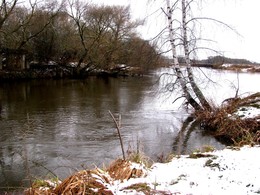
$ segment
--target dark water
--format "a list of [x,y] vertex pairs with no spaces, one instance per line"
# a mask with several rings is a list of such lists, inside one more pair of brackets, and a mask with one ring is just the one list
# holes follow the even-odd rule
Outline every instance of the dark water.
[[[83,81],[75,80],[45,80],[25,82],[4,83],[0,84],[0,191],[7,187],[27,185],[30,179],[48,176],[57,175],[60,179],[79,169],[86,168],[101,167],[116,158],[121,157],[121,148],[113,120],[109,114],[109,110],[117,117],[120,112],[122,119],[121,133],[124,142],[125,150],[136,150],[137,146],[147,155],[156,160],[158,156],[165,155],[176,150],[176,137],[183,122],[188,115],[185,110],[180,109],[179,103],[172,105],[173,98],[161,91],[161,84],[157,82],[158,75],[152,73],[149,77],[137,78],[113,78],[103,79],[94,77]],[[210,137],[202,136],[197,128],[189,137],[183,151],[189,152],[204,145],[212,145],[218,148],[224,147]]]

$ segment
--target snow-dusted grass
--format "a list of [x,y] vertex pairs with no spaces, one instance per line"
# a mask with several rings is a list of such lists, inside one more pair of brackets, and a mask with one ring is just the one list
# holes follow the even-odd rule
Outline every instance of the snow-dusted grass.
[[109,187],[114,194],[143,194],[142,192],[138,192],[135,190],[121,190],[133,184],[142,183],[146,183],[152,189],[157,190],[158,194],[180,194],[207,195],[211,194],[213,195],[234,194],[238,195],[255,194],[260,194],[260,160],[259,156],[260,152],[260,146],[255,146],[253,147],[247,146],[240,148],[226,149],[219,151],[210,152],[204,157],[196,158],[192,158],[188,155],[186,155],[174,158],[171,162],[162,164],[158,163],[154,164],[148,172],[147,176],[143,178],[132,178],[122,183],[114,181],[114,184]]

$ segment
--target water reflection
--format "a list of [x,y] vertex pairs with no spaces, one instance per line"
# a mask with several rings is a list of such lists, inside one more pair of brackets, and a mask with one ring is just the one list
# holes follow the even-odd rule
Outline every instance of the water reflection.
[[[134,149],[139,141],[144,152],[155,160],[158,155],[181,151],[188,152],[205,144],[213,145],[218,148],[224,147],[211,138],[201,135],[200,130],[196,127],[180,136],[179,131],[188,115],[185,110],[181,110],[178,102],[172,106],[173,99],[170,95],[176,96],[176,94],[157,93],[163,85],[162,81],[157,83],[159,73],[157,72],[147,77],[139,78],[114,78],[102,79],[93,77],[84,81],[72,80],[60,80],[20,82],[0,84],[0,103],[1,107],[0,127],[1,131],[0,140],[0,186],[19,186],[28,182],[32,176],[36,177],[55,174],[62,178],[66,177],[72,172],[83,167],[93,167],[94,165],[102,167],[103,163],[107,163],[121,155],[121,150],[119,140],[108,110],[115,114],[120,113],[122,117],[122,127],[121,132],[126,149],[130,146]],[[222,89],[226,89],[223,82],[225,76],[236,78],[234,74],[226,75],[214,72],[216,81],[222,86],[217,88],[220,95]],[[207,86],[207,92],[215,98],[215,90]],[[176,145],[183,147],[176,149]],[[180,141],[176,142],[178,136]]]

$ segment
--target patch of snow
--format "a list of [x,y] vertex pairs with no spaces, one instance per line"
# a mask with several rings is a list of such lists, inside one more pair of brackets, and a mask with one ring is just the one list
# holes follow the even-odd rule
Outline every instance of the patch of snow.
[[260,116],[260,109],[255,107],[242,107],[235,113],[238,117],[239,115],[242,119],[247,118],[253,118],[259,116]]
[[242,68],[240,71],[245,73],[249,71],[248,70],[247,68]]
[[260,193],[260,158],[258,158],[258,154],[260,154],[260,146],[256,146],[252,147],[248,146],[244,146],[238,150],[230,149],[226,149],[207,153],[205,157],[193,159],[186,155],[174,158],[171,162],[163,164],[159,163],[154,164],[148,172],[146,177],[142,178],[132,178],[122,183],[118,181],[114,181],[110,188],[114,194],[144,194],[133,190],[122,190],[126,187],[138,183],[147,183],[152,189],[165,191],[168,194],[183,194],[202,195],[206,194],[217,195],[222,194],[251,195]]
[[223,64],[220,66],[227,68],[232,67],[234,65],[232,64]]

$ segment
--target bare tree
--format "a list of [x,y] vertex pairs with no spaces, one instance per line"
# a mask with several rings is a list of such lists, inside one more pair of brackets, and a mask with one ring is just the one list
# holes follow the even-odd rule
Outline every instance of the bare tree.
[[[191,9],[192,3],[196,3],[198,1],[190,0],[175,0],[172,6],[170,0],[166,0],[167,6],[167,10],[165,13],[167,17],[168,22],[169,38],[172,54],[172,61],[177,79],[174,84],[175,85],[179,84],[180,85],[187,103],[192,106],[196,110],[211,110],[212,108],[207,99],[202,92],[197,84],[192,70],[191,63],[191,59],[190,55],[198,49],[199,49],[196,45],[196,41],[199,40],[196,36],[196,32],[192,27],[196,26],[197,22],[201,20],[208,20],[223,25],[229,29],[233,30],[231,27],[222,22],[215,19],[210,18],[206,17],[191,17]],[[182,69],[180,66],[180,62],[178,56],[184,56],[184,60],[182,63],[185,65]],[[177,47],[181,49],[178,50],[182,51],[181,55],[178,55],[177,51]],[[180,10],[180,13],[174,13]],[[212,49],[204,47],[203,49]],[[174,15],[177,18],[173,18]],[[173,27],[175,22],[175,28]]]
[[168,24],[169,36],[172,54],[174,69],[177,79],[175,82],[176,84],[179,83],[183,92],[185,98],[188,104],[190,104],[195,110],[199,110],[202,109],[201,105],[193,98],[188,87],[188,82],[187,82],[181,69],[180,66],[178,59],[176,45],[175,40],[176,36],[175,32],[173,28],[173,17],[172,19],[173,11],[172,7],[173,8],[170,3],[170,0],[166,0],[167,4],[167,16]]
[[190,54],[189,44],[187,32],[188,27],[187,26],[188,23],[186,18],[187,14],[187,10],[189,6],[189,5],[192,1],[191,0],[188,4],[186,0],[182,0],[182,4],[181,8],[182,12],[182,29],[183,35],[182,37],[184,50],[185,60],[187,68],[188,78],[192,89],[199,101],[201,105],[204,109],[211,109],[211,107],[203,94],[196,83],[194,79],[194,76],[191,67],[191,63],[189,54]]
[[[192,42],[194,39],[195,34],[188,26],[191,22],[196,22],[200,20],[209,20],[225,26],[229,29],[233,30],[231,27],[220,21],[206,17],[191,17],[187,20],[188,13],[191,8],[191,3],[198,2],[193,0],[176,0],[173,6],[170,5],[170,0],[166,0],[167,4],[167,12],[166,14],[168,22],[169,38],[173,59],[173,64],[177,81],[173,84],[178,84],[180,85],[187,103],[191,105],[196,110],[196,118],[195,122],[199,121],[199,122],[206,130],[211,131],[213,135],[219,139],[224,139],[225,142],[237,144],[259,143],[259,132],[256,131],[259,129],[259,124],[257,121],[259,116],[249,119],[247,118],[243,119],[239,117],[229,117],[232,115],[243,106],[250,106],[251,102],[259,102],[260,93],[255,93],[244,98],[238,97],[238,91],[236,91],[235,98],[230,98],[226,100],[227,103],[216,108],[208,102],[195,81],[191,66],[190,53],[195,50],[190,46],[192,46],[196,49]],[[179,42],[183,52],[185,57],[184,67],[180,67],[177,56],[176,43],[178,37],[180,42]],[[172,16],[175,9],[181,10],[181,20],[175,19]],[[179,27],[174,29],[173,28],[173,22],[178,21]],[[179,136],[181,137],[186,127],[184,125]],[[187,136],[192,130],[193,129],[188,129]]]
[[89,55],[89,49],[87,45],[88,37],[86,37],[86,31],[88,30],[87,26],[88,27],[87,23],[84,19],[84,15],[85,15],[89,8],[89,4],[87,3],[83,3],[82,1],[78,0],[68,0],[69,8],[67,11],[67,12],[74,22],[77,30],[77,35],[78,35],[80,40],[80,44],[82,48],[79,58],[77,66],[77,73],[79,74],[81,64],[84,62],[87,57],[88,57],[88,64],[91,64],[92,61]]
[[14,0],[10,1],[2,0],[2,3],[0,5],[0,31],[4,23],[8,18],[12,12],[16,5],[18,1],[19,0]]
[[18,48],[22,48],[25,45],[31,40],[35,38],[37,38],[47,29],[52,27],[55,19],[62,11],[64,7],[64,0],[59,2],[55,0],[56,1],[48,2],[48,0],[45,4],[41,5],[40,5],[37,0],[36,0],[32,3],[30,0],[30,6],[29,10],[30,12],[25,20],[21,22],[20,27],[24,36],[18,47]]
[[122,6],[92,6],[86,14],[86,21],[88,21],[89,36],[90,44],[91,51],[90,49],[91,56],[100,55],[95,58],[99,61],[97,63],[101,65],[101,68],[106,70],[110,68],[115,64],[119,63],[121,50],[124,48],[122,43],[131,38],[135,34],[134,30],[142,23],[139,21],[132,21],[130,14],[130,8]]
[[116,51],[118,51],[120,47],[120,43],[124,40],[128,39],[134,35],[134,31],[132,31],[142,24],[142,21],[131,21],[130,8],[128,5],[127,7],[117,6],[118,7],[113,6],[111,12],[112,10],[112,16],[113,20],[111,22],[109,27],[111,32],[110,40],[111,46],[109,50],[107,51],[107,55],[106,59],[107,63],[105,63],[109,66],[112,63],[118,59],[118,54],[116,54]]
[[13,1],[12,7],[10,8],[8,14],[5,14],[4,20],[2,18],[1,32],[3,32],[1,43],[4,47],[15,49],[25,49],[32,48],[30,41],[39,37],[45,30],[51,26],[54,20],[59,13],[62,9],[64,5],[64,1],[58,2],[59,1],[46,2],[42,3],[37,0],[33,1],[28,1],[28,4],[19,4],[18,1]]
[[79,57],[78,65],[77,66],[79,71],[81,63],[85,62],[87,65],[86,67],[96,68],[104,70],[109,70],[115,64],[120,63],[120,55],[123,48],[123,44],[126,40],[135,35],[134,29],[143,23],[139,21],[132,21],[130,13],[130,7],[118,6],[100,6],[84,3],[79,0],[69,0],[69,8],[68,13],[74,22],[77,30],[77,35],[79,38],[81,54]]

